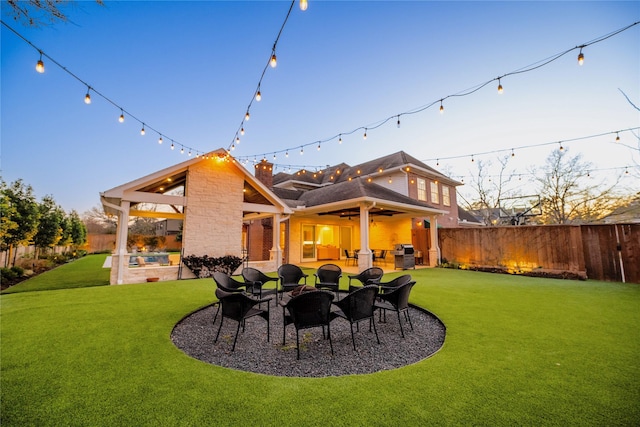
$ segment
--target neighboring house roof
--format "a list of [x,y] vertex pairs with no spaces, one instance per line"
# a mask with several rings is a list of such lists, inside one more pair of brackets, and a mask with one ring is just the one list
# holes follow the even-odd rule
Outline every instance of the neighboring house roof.
[[600,221],[606,223],[610,224],[617,223],[640,223],[640,198],[632,201],[627,205],[616,208],[612,213],[602,218]]
[[469,225],[484,226],[485,224],[473,215],[465,210],[459,206],[458,207],[458,215],[459,223],[462,224]]

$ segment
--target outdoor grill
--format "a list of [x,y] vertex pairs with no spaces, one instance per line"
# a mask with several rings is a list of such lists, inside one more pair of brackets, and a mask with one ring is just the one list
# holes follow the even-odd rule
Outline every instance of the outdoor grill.
[[415,256],[414,249],[413,245],[409,244],[395,244],[394,255],[395,264],[394,268],[405,269],[415,268]]

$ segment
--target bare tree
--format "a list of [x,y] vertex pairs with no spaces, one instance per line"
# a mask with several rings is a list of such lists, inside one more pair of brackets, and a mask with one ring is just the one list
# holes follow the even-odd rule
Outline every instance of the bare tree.
[[[69,6],[75,5],[75,1],[71,0],[3,0],[9,7],[8,12],[14,20],[28,26],[37,27],[47,25],[52,25],[58,22],[65,22],[69,20],[65,11]],[[104,5],[103,0],[95,0],[100,5]]]
[[497,159],[500,164],[500,172],[495,176],[489,175],[489,170],[491,166],[491,162],[477,161],[477,174],[472,177],[470,187],[474,190],[476,194],[472,201],[465,208],[482,214],[483,222],[487,225],[495,225],[496,217],[499,207],[499,200],[507,193],[512,192],[508,189],[508,185],[515,176],[507,170],[508,162],[510,158],[508,155]]
[[82,214],[82,220],[84,223],[88,233],[103,234],[115,234],[117,225],[117,218],[106,214],[101,206],[97,205]]
[[593,167],[591,163],[583,161],[581,153],[571,157],[566,150],[552,150],[541,171],[534,171],[539,188],[538,192],[541,196],[542,210],[542,219],[545,224],[559,224],[584,223],[591,222],[607,214],[620,204],[625,197],[617,193],[615,189],[620,179],[619,175],[612,184],[596,180],[589,175]]

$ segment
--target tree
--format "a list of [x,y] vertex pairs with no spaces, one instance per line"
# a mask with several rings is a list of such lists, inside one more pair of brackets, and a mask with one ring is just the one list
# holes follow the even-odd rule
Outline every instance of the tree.
[[[38,229],[39,217],[39,209],[31,186],[25,186],[20,178],[9,186],[3,185],[2,191],[5,202],[10,207],[6,210],[8,215],[7,222],[8,228],[3,234],[0,243],[1,249],[10,251],[6,260],[11,260],[12,266],[14,262],[11,255],[16,245],[28,245],[36,234]],[[18,227],[11,227],[14,222]]]
[[613,184],[608,185],[602,181],[598,182],[591,180],[589,171],[594,167],[589,163],[583,161],[581,153],[572,157],[568,155],[568,150],[554,150],[547,158],[541,172],[534,171],[539,188],[541,198],[543,223],[548,224],[575,224],[591,222],[611,212],[619,203],[622,196],[614,191],[619,181],[619,176]]
[[[68,18],[64,10],[69,6],[75,5],[75,1],[65,0],[4,0],[10,8],[6,9],[13,19],[25,25],[37,27],[44,25],[51,25],[59,21],[66,22]],[[103,5],[103,0],[96,0],[96,4]]]
[[65,213],[63,209],[55,203],[53,197],[48,195],[44,197],[38,207],[40,218],[36,233],[32,241],[36,247],[36,259],[38,259],[40,250],[47,248],[51,248],[57,245],[62,238],[63,224]]
[[88,233],[103,234],[115,234],[117,227],[117,218],[106,214],[101,205],[97,205],[82,214],[82,218]]
[[87,232],[86,228],[79,215],[75,210],[72,210],[68,216],[71,228],[70,230],[71,242],[75,249],[76,248],[86,243]]

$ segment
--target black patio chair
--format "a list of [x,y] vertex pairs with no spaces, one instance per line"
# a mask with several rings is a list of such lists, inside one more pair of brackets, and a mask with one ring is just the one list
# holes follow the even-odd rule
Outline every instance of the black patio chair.
[[264,289],[264,286],[271,281],[277,282],[278,278],[269,276],[257,269],[249,267],[244,267],[241,273],[246,286],[246,292],[259,298],[263,298],[265,296],[271,295],[276,293],[276,289]]
[[347,249],[344,249],[345,259],[345,265],[348,266],[350,261],[351,261],[353,265],[356,265],[357,256],[355,254],[351,254]]
[[[295,265],[291,264],[284,264],[279,267],[277,271],[279,279],[279,292],[286,292],[290,291],[294,289],[301,284],[305,284],[306,286],[306,278],[309,276],[303,272],[301,268]],[[304,283],[299,282],[304,279]]]
[[374,285],[367,285],[356,290],[345,297],[340,301],[332,303],[340,309],[331,313],[332,319],[340,317],[350,322],[352,341],[355,352],[356,348],[353,327],[354,322],[359,327],[359,322],[365,320],[369,320],[369,330],[371,331],[372,324],[378,344],[380,344],[380,342],[375,325],[374,318],[375,301],[378,291],[378,287]]
[[[330,343],[331,353],[333,356],[333,349],[331,339],[330,327],[331,315],[331,303],[334,297],[330,291],[317,290],[312,292],[302,293],[292,298],[285,304],[283,304],[283,346],[285,345],[286,337],[286,326],[290,324],[294,324],[296,331],[297,360],[300,360],[299,330],[317,327],[322,327],[323,333],[323,338],[328,338]],[[327,334],[325,337],[325,325],[327,328]],[[288,311],[288,316],[285,311]]]
[[379,282],[378,284],[380,293],[387,293],[391,291],[404,284],[411,282],[412,278],[410,274],[406,274],[397,277],[389,282]]
[[246,318],[247,319],[258,316],[266,320],[267,324],[267,341],[269,342],[270,329],[269,314],[269,304],[267,304],[267,310],[254,307],[263,302],[268,302],[268,299],[255,299],[250,297],[244,293],[236,292],[226,292],[220,289],[216,289],[216,294],[221,305],[222,312],[221,321],[214,342],[217,342],[225,317],[237,321],[238,323],[232,349],[234,351],[241,324],[244,332]]
[[[237,281],[230,276],[224,273],[220,272],[214,272],[212,277],[216,284],[217,288],[230,293],[240,292],[244,292],[245,283]],[[221,305],[219,300],[213,304],[218,307],[217,308],[213,321],[215,324]]]
[[334,264],[324,264],[318,268],[316,273],[314,273],[315,278],[315,282],[314,286],[319,289],[328,289],[334,292],[336,296],[336,299],[339,299],[338,291],[339,289],[339,282],[342,275],[342,271],[340,267]]
[[[404,339],[404,335],[400,313],[404,312],[405,320],[409,322],[412,331],[413,328],[410,317],[408,301],[411,290],[416,283],[414,280],[409,282],[399,286],[393,290],[379,295],[379,299],[375,304],[376,309],[384,310],[385,322],[386,320],[386,311],[388,310],[397,312],[398,319],[402,336]],[[380,317],[382,316],[382,312],[380,312]]]
[[[372,267],[363,271],[357,275],[352,275],[348,276],[349,282],[349,293],[363,286],[379,283],[384,273],[380,267]],[[352,285],[352,280],[357,280],[361,282],[362,286],[356,285]]]

